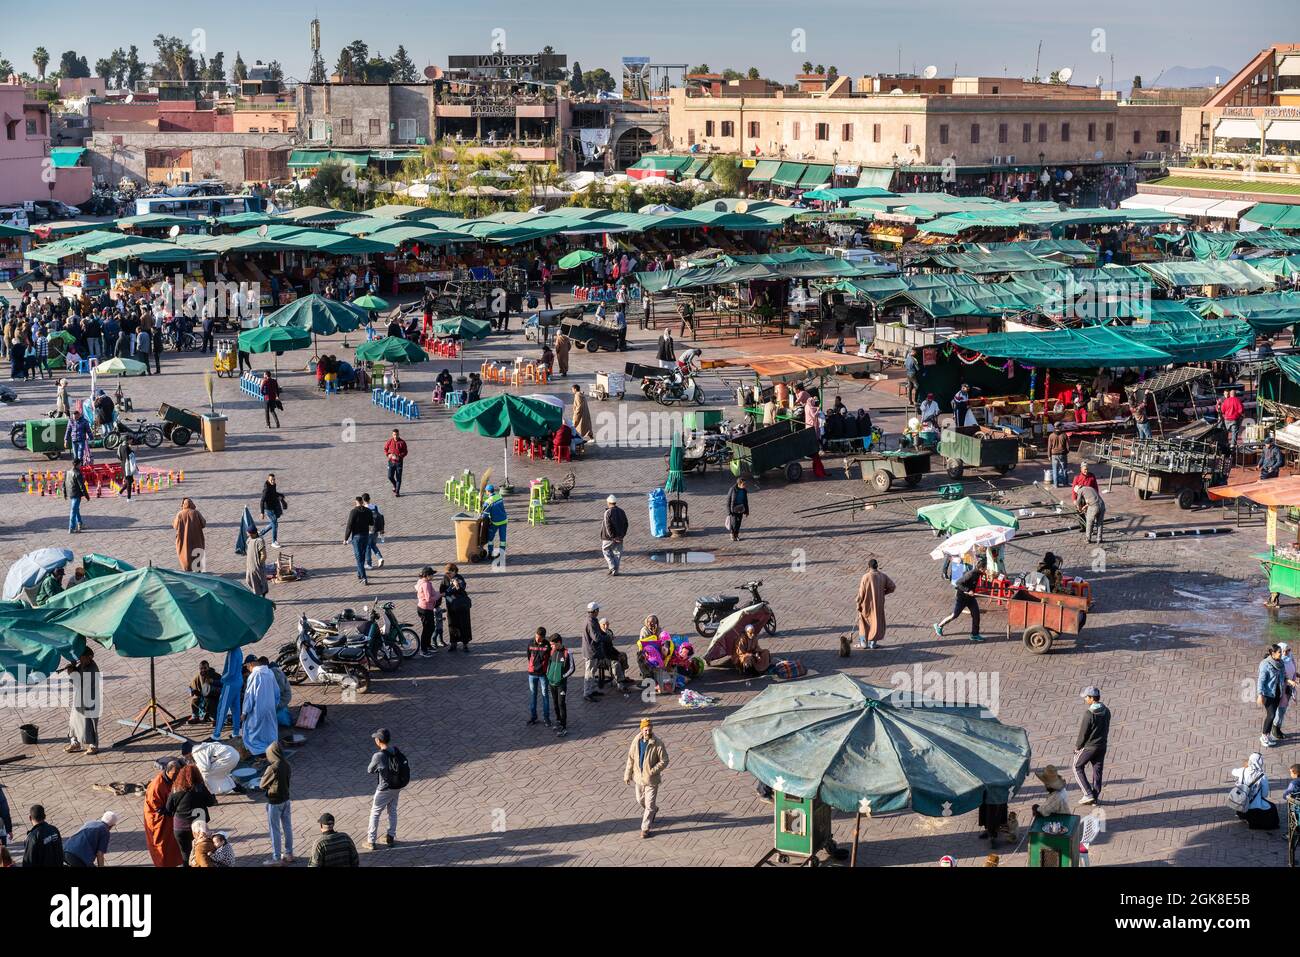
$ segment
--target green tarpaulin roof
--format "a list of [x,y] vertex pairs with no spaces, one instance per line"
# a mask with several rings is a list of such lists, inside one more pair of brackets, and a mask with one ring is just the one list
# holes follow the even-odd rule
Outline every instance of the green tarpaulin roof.
[[1158,263],[1143,263],[1142,267],[1160,282],[1171,287],[1223,286],[1237,289],[1256,290],[1266,288],[1272,281],[1242,260],[1197,260],[1193,261],[1173,261]]
[[150,241],[135,237],[130,244],[111,246],[89,253],[87,257],[89,261],[101,264],[133,260],[153,263],[209,260],[218,257],[216,252],[189,248],[188,244],[181,244],[160,240]]
[[1274,332],[1300,322],[1300,292],[1279,292],[1256,295],[1191,300],[1187,301],[1205,315],[1236,317],[1249,322],[1252,327],[1261,332]]
[[779,170],[782,164],[778,161],[772,160],[760,160],[754,166],[748,178],[748,182],[752,183],[769,182]]
[[286,165],[291,168],[308,168],[317,167],[326,163],[350,163],[356,166],[367,166],[371,155],[368,151],[355,153],[330,150],[293,150]]
[[716,264],[669,271],[638,272],[635,277],[648,292],[657,293],[682,289],[752,281],[824,278],[828,277],[861,275],[864,268],[885,272],[888,267],[862,267],[834,257],[809,254],[805,252],[803,257],[778,260],[775,256],[725,257]]
[[998,359],[1012,359],[1028,365],[1053,368],[1152,367],[1182,362],[1211,361],[1225,358],[1253,344],[1255,333],[1246,323],[1231,320],[1184,323],[1166,323],[1125,327],[1097,326],[1081,329],[1064,329],[1041,332],[1013,332],[959,337],[951,340],[959,348]]
[[878,197],[893,197],[897,195],[881,187],[850,187],[846,188],[820,188],[812,190],[804,194],[803,199],[829,202],[848,202],[856,199]]
[[277,215],[277,220],[298,225],[308,225],[333,224],[355,220],[365,214],[317,206],[304,206],[288,210]]
[[648,154],[642,156],[630,169],[676,172],[688,166],[697,157],[687,156],[678,156],[658,154]]
[[1016,249],[1006,249],[998,252],[982,253],[947,253],[931,254],[912,261],[909,265],[929,265],[955,270],[968,274],[994,274],[1050,268],[1056,265],[1053,261],[1042,258],[1027,251]]
[[5,224],[0,224],[0,238],[9,238],[27,236],[33,235],[29,230]]
[[893,166],[881,168],[864,167],[859,175],[858,187],[876,187],[888,190],[891,185],[896,170]]
[[1213,233],[1198,231],[1185,233],[1191,253],[1198,259],[1228,259],[1239,246],[1286,251],[1300,251],[1300,236],[1292,236],[1270,229],[1262,229],[1254,231]]
[[50,147],[50,157],[54,168],[72,168],[78,166],[82,157],[87,150],[83,147]]
[[1278,229],[1300,229],[1300,205],[1268,203],[1260,203],[1243,215],[1243,220],[1263,226]]
[[203,221],[193,218],[181,217],[164,214],[152,213],[119,219],[114,222],[114,226],[119,229],[133,229],[146,228],[150,229],[167,228],[177,226],[183,229],[204,225]]
[[1014,251],[1024,251],[1043,258],[1061,262],[1093,263],[1097,256],[1096,250],[1081,240],[1049,239],[1039,239],[1015,242],[987,242],[966,244],[965,251],[980,251],[991,253]]
[[806,164],[787,162],[782,162],[772,178],[773,184],[791,187],[796,186],[806,170]]
[[335,255],[353,255],[391,251],[397,244],[371,239],[364,239],[340,233],[314,229],[289,224],[277,223],[266,227],[265,237],[258,234],[261,228],[242,232],[237,235],[253,239],[266,239],[290,248],[319,251]]
[[1291,254],[1291,255],[1268,257],[1258,257],[1248,260],[1249,264],[1263,275],[1271,277],[1275,280],[1279,277],[1289,277],[1300,272],[1300,254]]
[[93,230],[38,247],[25,253],[25,259],[50,264],[60,263],[63,259],[75,257],[109,247],[137,243],[140,238],[103,230]]
[[833,173],[833,167],[828,165],[812,164],[807,167],[798,184],[801,188],[808,187],[814,188],[830,181]]
[[694,177],[697,177],[710,162],[709,157],[694,157],[687,165],[683,167],[680,174],[682,179]]

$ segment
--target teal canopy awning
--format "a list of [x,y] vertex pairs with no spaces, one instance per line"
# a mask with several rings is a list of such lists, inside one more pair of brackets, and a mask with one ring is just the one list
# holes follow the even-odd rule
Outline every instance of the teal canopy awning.
[[756,162],[748,178],[748,182],[755,183],[770,182],[775,174],[778,172],[782,164],[778,161],[772,160],[761,160]]
[[798,184],[800,188],[816,188],[830,181],[832,177],[834,167],[827,165],[809,164],[801,177]]
[[1259,332],[1273,333],[1300,322],[1300,292],[1280,292],[1255,295],[1189,301],[1204,315],[1213,315],[1238,318],[1246,321]]
[[1225,358],[1253,345],[1255,332],[1247,323],[1234,320],[1184,323],[1167,322],[1125,327],[1097,326],[1080,329],[1062,329],[1039,332],[1013,332],[957,337],[950,341],[960,349],[997,359],[1013,359],[1022,364],[1050,368],[1101,368],[1162,366],[1182,362],[1213,361]]
[[787,162],[782,162],[772,178],[773,184],[791,187],[796,186],[806,170],[806,164]]
[[1300,205],[1269,203],[1260,203],[1243,215],[1242,219],[1260,226],[1275,229],[1283,229],[1300,230]]
[[889,191],[896,169],[892,167],[864,167],[861,171],[857,186],[861,188],[874,187]]
[[78,166],[86,151],[85,147],[51,147],[50,156],[53,167],[57,169],[72,168]]

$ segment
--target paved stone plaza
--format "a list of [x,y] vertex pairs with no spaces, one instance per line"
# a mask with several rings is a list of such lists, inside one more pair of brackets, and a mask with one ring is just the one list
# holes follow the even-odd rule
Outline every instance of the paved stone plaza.
[[[765,645],[778,657],[798,657],[814,675],[845,671],[886,687],[899,671],[976,672],[996,683],[998,717],[1029,730],[1034,768],[1056,763],[1067,776],[1081,711],[1080,688],[1097,683],[1114,714],[1104,796],[1105,831],[1092,848],[1094,865],[1284,865],[1286,832],[1250,833],[1224,805],[1230,773],[1259,743],[1253,679],[1266,642],[1293,635],[1300,615],[1293,607],[1270,617],[1256,555],[1264,546],[1263,523],[1212,538],[1145,539],[1135,530],[1227,522],[1220,510],[1183,513],[1168,499],[1140,503],[1127,488],[1109,493],[1110,532],[1103,560],[1074,532],[1011,543],[1008,567],[1026,571],[1047,548],[1065,556],[1065,570],[1090,577],[1096,603],[1081,641],[1065,640],[1043,657],[1002,636],[1003,615],[991,613],[984,645],[968,643],[965,619],[940,640],[929,627],[951,607],[951,592],[930,557],[933,535],[910,519],[920,501],[895,491],[871,512],[803,518],[795,510],[868,491],[832,458],[829,478],[791,485],[776,475],[752,484],[752,515],[738,544],[723,531],[726,476],[686,476],[693,528],[685,544],[716,554],[713,564],[668,567],[649,558],[666,543],[649,536],[645,493],[664,478],[664,449],[599,448],[572,467],[578,482],[572,499],[550,506],[545,527],[528,527],[524,493],[510,497],[509,559],[504,569],[463,568],[474,600],[472,652],[411,659],[346,705],[336,687],[298,687],[293,700],[329,704],[328,719],[292,756],[295,852],[309,855],[317,816],[328,809],[361,845],[374,779],[365,774],[373,728],[387,725],[410,758],[414,778],[402,796],[398,846],[361,854],[363,864],[744,865],[771,848],[771,806],[757,798],[750,775],[729,771],[712,751],[711,729],[767,684],[712,670],[692,686],[722,700],[717,707],[687,711],[672,696],[649,701],[610,692],[596,705],[580,701],[580,672],[571,683],[570,736],[560,740],[544,726],[527,727],[524,647],[537,624],[577,639],[589,600],[598,600],[628,652],[644,615],[655,612],[671,631],[689,633],[692,600],[760,577],[782,627]],[[394,599],[403,621],[415,621],[414,581],[420,567],[453,558],[445,478],[463,468],[502,470],[501,442],[461,434],[427,400],[439,360],[402,376],[405,393],[423,399],[424,418],[412,423],[378,410],[366,395],[322,396],[300,366],[306,352],[282,358],[283,429],[266,431],[260,406],[231,380],[217,381],[217,405],[231,417],[227,451],[214,455],[197,446],[140,451],[140,465],[185,470],[185,485],[135,499],[101,497],[83,503],[84,534],[67,535],[67,501],[22,494],[18,473],[48,466],[44,458],[4,447],[0,560],[6,565],[35,546],[56,545],[176,568],[171,521],[182,495],[192,495],[206,519],[209,571],[241,579],[244,559],[233,553],[240,513],[256,506],[265,472],[274,471],[289,502],[279,539],[307,575],[301,582],[272,586],[277,624],[255,651],[270,655],[294,637],[299,613],[321,616],[369,601]],[[173,744],[158,738],[91,757],[64,753],[65,712],[9,710],[0,721],[0,756],[27,755],[0,768],[17,823],[29,803],[42,802],[65,835],[109,808],[123,813],[110,863],[146,865],[139,800],[93,791],[95,783],[146,782]],[[943,820],[900,814],[866,821],[861,864],[927,865],[947,854],[974,865],[988,853],[971,816]],[[670,752],[655,837],[639,840],[637,808],[621,777],[628,743],[646,715]],[[882,648],[839,659],[836,638],[854,627],[856,582],[873,556],[899,587],[888,603],[889,633]],[[352,496],[369,491],[387,514],[386,565],[359,588],[342,529]],[[127,380],[138,413],[168,404],[203,409],[205,357],[167,355],[162,376]],[[108,705],[101,733],[110,741],[147,698],[148,663],[99,652]],[[257,864],[270,855],[264,808],[257,797],[229,796],[214,810],[214,823],[233,830],[240,865]],[[622,576],[609,578],[599,555],[599,517],[608,493],[619,494],[632,522]],[[185,688],[204,654],[194,651],[157,661],[160,698],[174,713],[189,713]],[[848,408],[898,409],[896,381],[841,380]],[[402,498],[388,492],[382,444],[397,425],[411,446]],[[52,407],[53,379],[16,384],[21,403],[5,409],[4,426]],[[576,353],[570,378],[536,390],[568,395],[570,382],[588,386],[596,370],[620,368],[622,356]],[[516,334],[473,346],[466,365],[536,350]],[[1300,752],[1293,736],[1265,757],[1276,790]],[[561,477],[569,466],[511,458],[511,478]],[[1012,804],[1024,827],[1043,790],[1032,776]],[[734,409],[725,381],[708,377],[710,406]],[[20,746],[16,727],[27,720],[41,726],[41,745]],[[634,331],[634,361],[652,357],[649,333]],[[1009,865],[1025,864],[1024,843],[999,848]],[[1024,482],[1041,477],[1043,465],[1026,464],[1013,474]],[[835,836],[848,840],[853,820],[837,814]],[[1023,484],[1010,500],[1018,504],[1041,494]],[[884,413],[876,421],[896,435],[898,414]],[[652,410],[634,389],[629,411]],[[321,346],[350,358],[335,340]],[[724,348],[705,341],[706,357]]]

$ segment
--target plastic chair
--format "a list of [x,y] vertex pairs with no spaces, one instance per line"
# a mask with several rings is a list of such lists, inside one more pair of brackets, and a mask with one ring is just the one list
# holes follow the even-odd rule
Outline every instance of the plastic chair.
[[543,489],[542,483],[535,479],[530,485],[530,494],[528,512],[528,521],[529,525],[545,524]]
[[456,482],[455,476],[449,477],[444,486],[444,498],[448,500],[453,500],[453,493]]

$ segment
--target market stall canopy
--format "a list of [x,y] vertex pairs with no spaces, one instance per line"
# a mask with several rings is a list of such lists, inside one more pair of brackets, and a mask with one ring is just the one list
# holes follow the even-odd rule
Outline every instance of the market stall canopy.
[[77,235],[72,235],[25,252],[24,256],[27,260],[50,264],[56,264],[65,259],[86,255],[90,253],[115,246],[123,246],[139,242],[139,238],[105,230],[93,230]]
[[388,220],[369,217],[338,225],[336,233],[366,238],[393,248],[404,243],[413,242],[431,245],[446,245],[466,241],[465,234],[434,226],[431,221],[412,221],[404,219]]
[[363,213],[355,212],[324,207],[307,205],[290,209],[279,213],[277,218],[284,221],[301,225],[332,225],[353,220],[363,216]]
[[429,355],[416,343],[402,337],[386,336],[363,343],[355,351],[357,361],[400,363],[416,363],[426,361]]
[[0,675],[6,674],[33,683],[54,674],[65,661],[75,660],[84,650],[85,640],[73,630],[52,622],[53,613],[46,607],[34,608],[22,602],[4,602],[0,607]]
[[747,771],[773,789],[796,797],[813,797],[841,811],[880,813],[908,810],[934,817],[964,814],[986,803],[1008,803],[1028,772],[1031,753],[1027,731],[1002,724],[981,708],[952,705],[920,695],[872,686],[842,673],[770,686],[726,719],[712,733],[716,753],[729,769]]
[[1041,258],[1063,263],[1078,264],[1093,264],[1097,258],[1097,250],[1080,240],[1054,239],[1037,239],[1032,240],[1001,242],[983,242],[963,244],[963,252],[978,252],[995,254],[1005,252],[1025,252]]
[[573,269],[585,263],[600,257],[600,253],[590,250],[577,250],[564,255],[557,263],[557,268],[564,270]]
[[13,238],[24,237],[32,235],[31,231],[14,226],[0,223],[0,238]]
[[278,223],[241,232],[239,236],[271,240],[287,248],[322,252],[334,255],[356,255],[389,252],[398,244],[375,239],[360,238],[343,233],[309,228],[286,223]]
[[88,578],[97,578],[106,575],[135,570],[135,566],[121,559],[97,553],[90,553],[83,556],[82,564]]
[[219,254],[215,251],[193,248],[186,242],[173,242],[166,240],[141,237],[131,237],[132,241],[128,244],[108,246],[86,254],[89,262],[106,265],[116,262],[137,261],[150,263],[200,261],[216,259]]
[[210,236],[200,235],[186,236],[183,243],[187,248],[214,252],[219,256],[231,253],[249,254],[253,253],[287,251],[295,249],[293,246],[260,237],[253,231],[249,233],[230,234]]
[[22,556],[12,564],[7,573],[4,584],[2,597],[5,602],[11,602],[19,598],[25,589],[34,587],[54,569],[62,568],[75,559],[74,552],[65,548],[48,547],[34,550]]
[[51,147],[49,153],[52,165],[56,169],[76,168],[87,150],[83,147]]
[[930,553],[931,559],[938,560],[946,557],[959,557],[979,548],[994,548],[1014,539],[1015,529],[1007,526],[995,525],[985,525],[966,529],[951,536]]
[[493,438],[517,437],[538,438],[551,434],[562,425],[563,409],[550,403],[526,398],[507,393],[502,393],[461,407],[453,416],[453,423],[458,430]]
[[1276,281],[1280,278],[1289,278],[1300,272],[1300,254],[1292,254],[1291,255],[1260,257],[1251,258],[1248,262],[1251,266],[1262,274]]
[[1222,499],[1244,498],[1257,504],[1272,507],[1300,508],[1300,475],[1274,479],[1246,481],[1208,488],[1208,493],[1211,498]]
[[702,361],[702,368],[749,368],[757,375],[775,379],[804,378],[816,374],[829,375],[866,367],[872,363],[871,359],[825,351],[807,353],[755,355]]
[[238,227],[247,228],[275,222],[275,217],[268,213],[255,211],[247,211],[218,217],[213,221],[218,225],[228,227]]
[[1226,260],[1240,247],[1290,252],[1300,250],[1300,236],[1293,236],[1271,229],[1260,229],[1251,231],[1223,232],[1190,231],[1184,234],[1193,256],[1201,260]]
[[292,327],[319,335],[332,335],[338,332],[350,332],[368,320],[368,316],[364,312],[349,305],[315,294],[311,294],[295,300],[266,317],[266,326]]
[[1222,286],[1253,291],[1266,288],[1273,284],[1269,278],[1256,270],[1243,260],[1196,260],[1143,263],[1141,267],[1163,285],[1171,287]]
[[950,341],[956,347],[976,354],[999,359],[1013,359],[1023,364],[1048,368],[1104,368],[1161,366],[1180,362],[1213,361],[1225,358],[1253,345],[1255,332],[1248,324],[1237,320],[1166,322],[1129,326],[1094,326],[1081,329],[1060,329],[1041,332],[1013,332],[956,337]]
[[365,216],[382,220],[420,221],[433,218],[444,217],[458,218],[453,214],[447,211],[427,206],[403,204],[384,204],[365,211]]
[[138,360],[122,357],[115,357],[97,365],[95,369],[96,375],[121,376],[134,376],[143,375],[148,372],[148,366]]
[[367,293],[351,301],[351,305],[355,308],[359,308],[367,310],[380,310],[389,308],[389,302],[371,293]]
[[89,579],[54,596],[44,607],[55,613],[51,621],[112,647],[121,657],[155,657],[198,647],[211,652],[227,651],[258,641],[271,629],[275,603],[248,590],[243,584],[209,575],[149,567]]
[[205,222],[197,219],[158,213],[152,213],[116,219],[113,224],[116,229],[169,229],[174,226],[184,229],[204,226]]
[[837,257],[807,253],[803,257],[783,261],[773,257],[752,256],[723,257],[711,265],[693,266],[682,269],[636,272],[634,277],[648,293],[661,293],[684,289],[746,282],[839,277],[858,277],[890,274],[892,267],[862,263],[851,263]]
[[307,329],[294,326],[274,326],[269,325],[240,332],[238,336],[238,344],[241,351],[252,353],[266,353],[273,352],[277,354],[307,347],[311,344],[311,332]]
[[370,152],[351,152],[328,150],[292,150],[286,165],[291,169],[301,169],[314,168],[329,163],[346,163],[358,167],[364,167],[369,164]]
[[1244,220],[1262,227],[1285,230],[1300,230],[1300,205],[1269,203],[1259,203],[1242,217]]
[[1019,529],[1018,519],[1013,513],[965,496],[957,501],[942,502],[919,508],[916,514],[918,519],[940,532],[953,533],[986,526],[1000,526],[1013,529]]
[[1236,317],[1246,321],[1259,332],[1272,333],[1300,322],[1300,292],[1278,292],[1257,295],[1188,300],[1189,304],[1205,315]]
[[846,203],[856,199],[880,197],[894,197],[898,196],[887,189],[879,187],[869,186],[865,187],[831,188],[821,187],[810,190],[802,195],[805,200],[810,200],[837,203]]

